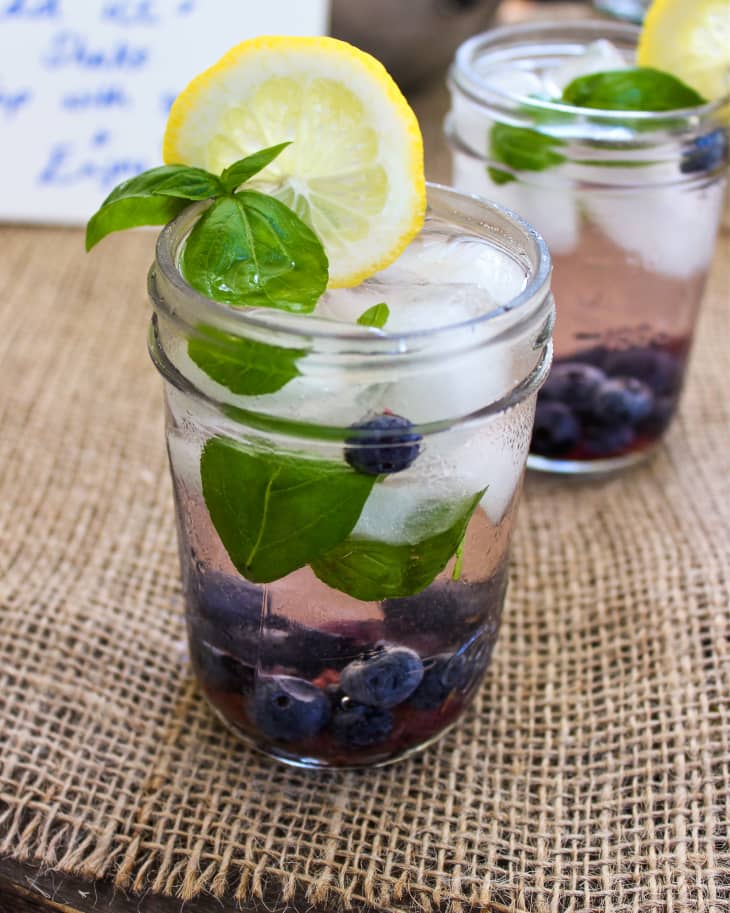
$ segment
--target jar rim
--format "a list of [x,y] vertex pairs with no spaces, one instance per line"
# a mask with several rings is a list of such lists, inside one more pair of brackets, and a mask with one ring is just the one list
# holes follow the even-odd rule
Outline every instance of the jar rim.
[[546,41],[560,39],[577,40],[583,35],[585,41],[603,38],[637,44],[641,29],[634,24],[594,19],[569,22],[530,22],[503,26],[474,35],[459,46],[449,71],[449,79],[475,102],[484,103],[486,94],[499,105],[512,106],[517,102],[525,109],[573,116],[577,119],[588,121],[599,118],[603,124],[620,123],[628,120],[642,125],[642,131],[656,123],[658,133],[665,127],[669,117],[674,124],[681,121],[695,122],[711,116],[730,103],[730,94],[697,106],[667,111],[629,111],[582,107],[514,94],[491,85],[477,69],[476,61],[509,42],[516,47],[522,45],[526,48],[537,43],[528,41],[530,36],[541,35]]
[[[456,212],[465,205],[478,209],[483,231],[491,220],[505,223],[520,235],[525,246],[531,248],[534,262],[526,283],[520,292],[508,302],[467,320],[427,329],[393,332],[339,324],[332,320],[333,329],[324,329],[309,322],[309,318],[272,308],[237,308],[204,296],[187,283],[178,267],[179,251],[186,235],[206,203],[195,204],[185,210],[162,229],[156,243],[156,259],[150,274],[150,293],[157,307],[164,307],[186,323],[201,322],[234,335],[244,334],[248,331],[271,332],[290,347],[305,337],[311,343],[340,341],[361,354],[392,352],[394,345],[405,348],[469,330],[494,324],[494,335],[501,337],[532,317],[550,295],[551,258],[545,240],[529,223],[512,210],[472,193],[465,193],[443,185],[427,182],[429,211],[438,214],[439,207]],[[175,305],[169,306],[170,295],[174,295]]]

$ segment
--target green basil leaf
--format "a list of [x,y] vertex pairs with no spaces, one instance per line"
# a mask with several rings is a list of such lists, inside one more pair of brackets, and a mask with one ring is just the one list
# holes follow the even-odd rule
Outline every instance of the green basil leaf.
[[152,192],[156,194],[181,198],[192,201],[196,201],[223,196],[225,190],[219,178],[203,169],[188,167],[178,173],[169,176],[159,182]]
[[492,182],[499,186],[518,180],[515,176],[509,173],[495,168],[491,166],[487,166],[487,172]]
[[369,601],[410,596],[426,588],[441,572],[462,543],[470,519],[486,489],[466,502],[458,518],[450,528],[412,544],[391,544],[379,541],[349,537],[334,548],[311,562],[312,569],[323,582],[358,599]]
[[388,306],[384,301],[369,308],[361,314],[357,320],[357,324],[375,328],[382,329],[389,318],[390,314],[390,310]]
[[188,340],[188,355],[209,377],[235,394],[250,395],[262,395],[278,391],[299,374],[296,364],[298,360],[307,354],[308,350],[279,347],[257,341],[237,337],[211,327],[201,325],[197,327],[197,334]]
[[158,225],[165,224],[180,213],[188,204],[189,200],[207,198],[223,191],[217,178],[202,170],[182,165],[166,165],[147,170],[123,182],[112,191],[89,221],[86,233],[86,246],[87,252],[105,236],[112,232],[142,225]]
[[292,141],[288,141],[261,150],[236,162],[224,170],[221,175],[220,180],[226,191],[231,192],[264,168],[280,154]]
[[150,196],[145,198],[137,198],[121,199],[103,207],[94,214],[87,224],[85,246],[88,251],[110,233],[139,226],[164,225],[179,214],[190,203],[185,200],[161,196]]
[[296,313],[310,313],[326,287],[328,279],[328,264],[324,249],[314,233],[294,212],[275,198],[250,190],[217,199],[203,214],[191,231],[182,253],[181,268],[187,281],[201,293],[218,301],[239,306],[268,306]]
[[290,453],[248,450],[230,440],[216,436],[205,444],[201,457],[201,475],[204,498],[213,524],[234,566],[247,579],[260,583],[276,580],[309,563],[341,542],[354,527],[375,481],[375,477],[356,472],[345,464],[316,460]]
[[[557,138],[529,128],[512,126],[507,124],[495,123],[491,128],[489,136],[489,155],[492,160],[502,163],[517,171],[542,171],[565,162],[565,157],[556,150],[564,146],[564,142]],[[502,184],[515,179],[514,176],[490,166],[489,173],[495,183]]]
[[564,89],[562,101],[575,106],[604,110],[637,111],[669,111],[702,105],[706,101],[696,91],[672,75],[652,68],[632,68],[591,74],[576,78]]

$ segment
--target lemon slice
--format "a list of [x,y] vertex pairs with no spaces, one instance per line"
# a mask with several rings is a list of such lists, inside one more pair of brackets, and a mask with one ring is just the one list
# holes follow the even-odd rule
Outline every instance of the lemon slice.
[[720,99],[730,93],[730,0],[654,0],[647,13],[640,39],[637,58],[638,65],[653,67],[666,71],[681,79],[709,100]]
[[423,224],[425,205],[422,138],[416,117],[391,77],[376,59],[344,42],[326,37],[260,37],[235,46],[216,64],[195,78],[172,104],[163,143],[163,159],[168,163],[184,163],[218,173],[234,162],[262,148],[289,141],[293,143],[246,186],[270,193],[294,210],[316,232],[325,247],[330,265],[330,287],[351,286],[394,261]]

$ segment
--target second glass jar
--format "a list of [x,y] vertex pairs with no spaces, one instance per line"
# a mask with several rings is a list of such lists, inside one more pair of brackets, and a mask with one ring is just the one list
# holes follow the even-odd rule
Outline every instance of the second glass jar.
[[564,84],[580,72],[575,63],[589,53],[593,71],[615,69],[617,60],[633,66],[639,30],[629,24],[593,22],[512,26],[473,37],[459,48],[450,75],[452,106],[445,126],[452,153],[454,187],[483,195],[513,209],[534,224],[548,242],[554,264],[553,286],[558,304],[553,371],[539,398],[529,464],[532,468],[569,473],[595,473],[619,469],[643,458],[662,437],[677,409],[699,307],[721,217],[726,184],[728,99],[677,112],[627,112],[578,108],[546,100],[545,85],[554,82],[550,97],[559,96]]

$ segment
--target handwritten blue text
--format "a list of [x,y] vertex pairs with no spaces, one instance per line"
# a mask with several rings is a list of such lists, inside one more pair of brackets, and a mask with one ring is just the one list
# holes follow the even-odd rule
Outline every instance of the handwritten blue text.
[[44,64],[50,68],[58,68],[66,66],[77,66],[84,69],[96,70],[111,69],[134,70],[144,66],[148,58],[148,50],[144,47],[132,45],[126,42],[119,42],[110,48],[102,49],[89,47],[85,36],[71,31],[60,31],[53,36],[50,49],[43,57]]
[[54,19],[60,17],[60,0],[5,0],[0,3],[0,19]]
[[68,111],[96,109],[124,108],[131,104],[131,100],[123,88],[119,86],[107,86],[93,89],[68,92],[61,97],[61,106]]
[[159,17],[155,9],[156,5],[152,0],[115,0],[115,2],[107,2],[102,9],[101,14],[102,20],[125,26],[136,25],[153,25],[159,23]]
[[68,187],[91,181],[105,189],[149,167],[148,163],[139,159],[112,156],[104,158],[104,148],[111,139],[107,131],[101,131],[93,135],[85,147],[69,142],[54,144],[49,153],[46,163],[37,178],[38,183],[47,186]]
[[0,87],[0,111],[8,118],[12,117],[18,113],[21,109],[29,103],[32,97],[32,93],[30,89],[24,88],[16,90],[5,90]]

